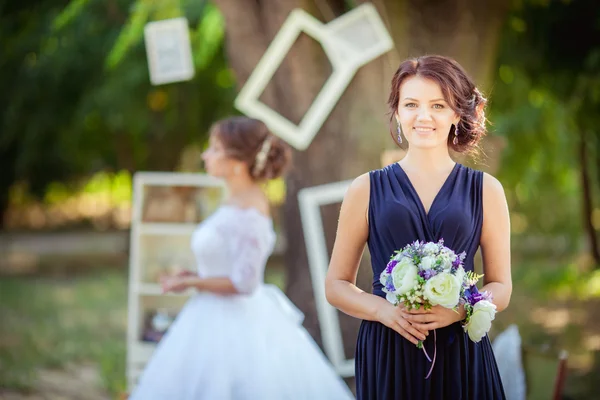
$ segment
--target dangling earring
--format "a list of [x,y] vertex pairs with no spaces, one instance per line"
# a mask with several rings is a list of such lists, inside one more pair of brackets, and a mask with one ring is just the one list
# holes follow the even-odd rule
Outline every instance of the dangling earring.
[[458,144],[458,137],[459,133],[458,124],[456,124],[455,127],[455,133],[453,141],[453,144],[456,145]]
[[403,140],[402,139],[402,133],[401,128],[399,123],[398,122],[397,129],[397,140],[399,144],[401,144]]

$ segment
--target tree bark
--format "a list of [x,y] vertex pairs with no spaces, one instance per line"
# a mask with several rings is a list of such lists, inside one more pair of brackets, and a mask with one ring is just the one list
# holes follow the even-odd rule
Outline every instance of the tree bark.
[[16,168],[17,162],[18,148],[17,143],[13,142],[5,147],[0,149],[0,175],[0,232],[4,229],[6,222],[6,215],[10,204],[10,189],[16,180],[17,178],[17,173]]
[[594,260],[596,268],[600,268],[600,250],[595,229],[593,222],[593,210],[592,191],[591,187],[587,149],[587,135],[584,129],[580,129],[579,147],[579,158],[581,165],[580,172],[582,191],[584,226],[585,231],[587,235],[590,248],[590,252]]
[[[308,149],[294,154],[293,169],[286,179],[287,193],[283,213],[288,246],[286,250],[287,295],[306,315],[305,326],[317,342],[321,342],[298,205],[297,194],[303,188],[353,178],[369,170],[380,167],[381,152],[394,146],[389,136],[386,100],[392,75],[401,60],[410,56],[436,53],[454,57],[484,88],[488,86],[493,71],[500,28],[507,10],[506,2],[502,0],[483,2],[476,0],[464,0],[424,2],[415,0],[373,0],[395,43],[395,49],[360,69]],[[344,11],[343,2],[328,0],[260,0],[245,2],[243,8],[234,0],[217,0],[216,4],[224,14],[226,26],[226,43],[230,64],[236,74],[238,87],[242,87],[291,10],[299,6],[325,23]],[[307,36],[301,36],[289,53],[262,97],[262,101],[292,121],[298,123],[330,72],[330,68],[319,46]],[[347,357],[352,357],[359,321],[342,316],[342,328]],[[339,207],[322,207],[325,232],[330,252],[335,234]],[[359,274],[359,286],[370,292],[370,269],[364,261]]]

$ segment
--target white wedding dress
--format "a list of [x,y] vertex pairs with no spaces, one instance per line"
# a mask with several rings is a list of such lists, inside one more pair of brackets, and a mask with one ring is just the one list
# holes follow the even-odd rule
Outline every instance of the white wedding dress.
[[276,286],[263,284],[265,262],[273,250],[275,238],[271,220],[252,208],[246,209],[226,205],[221,207],[197,228],[192,237],[191,244],[198,266],[198,272],[201,277],[213,277],[228,276],[242,295],[225,296],[202,292],[194,295],[184,307],[159,344],[129,400],[321,400],[353,399],[352,394],[344,382],[335,372],[316,344],[302,325],[303,315]]

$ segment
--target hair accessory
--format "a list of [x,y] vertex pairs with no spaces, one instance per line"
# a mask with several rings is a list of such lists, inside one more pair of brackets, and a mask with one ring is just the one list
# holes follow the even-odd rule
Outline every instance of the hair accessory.
[[253,172],[253,175],[256,176],[261,173],[265,166],[268,154],[271,148],[272,140],[271,136],[268,136],[263,142],[262,146],[260,150],[257,154],[255,158],[255,164]]

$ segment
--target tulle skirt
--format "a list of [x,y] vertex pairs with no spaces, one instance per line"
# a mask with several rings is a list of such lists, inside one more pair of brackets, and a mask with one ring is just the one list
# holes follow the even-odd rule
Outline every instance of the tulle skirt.
[[186,304],[159,344],[131,396],[130,400],[245,400],[283,400],[354,399],[353,395],[344,382],[335,372],[316,344],[301,324],[303,315],[285,296],[279,289],[271,285],[263,285],[250,296],[222,296],[206,293],[197,294]]

